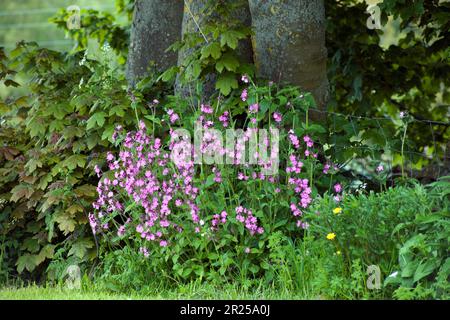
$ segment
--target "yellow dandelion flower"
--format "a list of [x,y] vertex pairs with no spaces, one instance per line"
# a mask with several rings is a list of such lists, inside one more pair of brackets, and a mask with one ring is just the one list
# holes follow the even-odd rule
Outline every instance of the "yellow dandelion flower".
[[338,208],[334,208],[333,211],[334,214],[338,214],[342,212],[342,208],[340,207],[336,207]]
[[328,240],[332,240],[336,237],[335,233],[328,233],[326,237]]

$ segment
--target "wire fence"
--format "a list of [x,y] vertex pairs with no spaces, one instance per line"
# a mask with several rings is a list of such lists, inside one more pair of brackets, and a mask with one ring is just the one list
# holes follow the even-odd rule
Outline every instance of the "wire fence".
[[[347,151],[354,151],[355,155],[339,166],[343,168],[350,168],[354,170],[359,162],[366,166],[369,162],[383,164],[387,170],[391,178],[396,175],[406,174],[410,177],[421,177],[436,178],[440,176],[450,174],[450,141],[442,137],[450,136],[450,121],[446,121],[417,118],[407,113],[402,117],[374,116],[374,117],[355,115],[316,109],[309,109],[325,116],[331,130],[330,144],[318,144],[323,148],[332,148],[335,155]],[[344,120],[352,127],[354,140],[346,143],[339,142],[341,135],[342,128],[338,127],[338,123],[343,123],[339,120]],[[372,143],[367,139],[361,138],[361,133],[371,129],[377,131],[383,139],[383,143]],[[420,136],[427,138],[428,142],[414,140],[416,133],[408,130],[416,125],[420,125]],[[448,110],[446,119],[450,119],[450,107],[446,106]],[[438,140],[436,135],[438,129],[442,138]],[[406,172],[401,173],[399,167],[404,166]],[[364,168],[362,172],[366,173],[371,170]],[[392,136],[392,132],[397,133]]]

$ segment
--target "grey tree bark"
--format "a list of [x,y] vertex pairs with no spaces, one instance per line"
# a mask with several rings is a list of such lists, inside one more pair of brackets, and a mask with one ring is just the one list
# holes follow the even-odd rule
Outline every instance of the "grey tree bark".
[[249,0],[250,9],[252,18],[252,24],[255,34],[252,40],[255,57],[255,63],[258,75],[263,78],[269,79],[278,82],[285,82],[299,86],[304,90],[312,92],[319,109],[324,109],[328,99],[328,82],[326,72],[327,51],[325,45],[325,12],[323,0]]
[[165,52],[170,45],[181,38],[181,29],[183,17],[183,0],[137,0],[135,5],[131,30],[130,45],[127,63],[127,79],[130,86],[134,86],[138,80],[146,75],[151,64],[154,63],[155,70],[161,71],[177,63],[177,53],[171,51]]
[[[185,0],[185,6],[182,27],[182,34],[197,32],[201,32],[202,27],[202,23],[204,20],[203,13],[210,0]],[[240,41],[237,49],[240,60],[245,63],[251,63],[253,60],[253,53],[251,41]],[[247,1],[240,0],[243,4],[240,10],[236,10],[232,12],[232,17],[237,19],[244,25],[250,27],[251,25],[251,16]],[[215,90],[215,78],[213,74],[209,74],[204,82],[203,87],[203,99],[206,100],[210,97]],[[183,85],[177,80],[176,88],[176,92],[184,96],[188,96],[193,89],[189,90],[189,86]],[[187,51],[180,51],[178,58],[178,65],[181,65],[186,56],[191,52]],[[231,2],[235,2],[238,0],[225,0]]]

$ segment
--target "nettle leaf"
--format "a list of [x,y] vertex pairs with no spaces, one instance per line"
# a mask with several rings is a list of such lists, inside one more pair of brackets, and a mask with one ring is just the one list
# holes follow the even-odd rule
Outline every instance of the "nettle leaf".
[[83,212],[84,210],[84,208],[79,204],[75,204],[77,203],[73,204],[66,209],[66,213],[67,212],[72,216],[73,216],[78,212]]
[[106,113],[104,112],[97,112],[90,117],[87,122],[87,126],[86,129],[89,130],[93,128],[97,125],[97,126],[101,127],[104,125],[105,121]]
[[224,68],[229,71],[235,72],[239,66],[239,61],[234,54],[230,53],[228,53],[223,55],[221,59],[216,63],[216,70],[221,73],[224,69]]
[[74,255],[74,256],[80,258],[78,259],[83,259],[90,248],[94,247],[94,243],[89,239],[83,238],[73,243],[71,249],[70,249],[68,254],[69,256]]
[[205,59],[209,57],[210,56],[215,59],[216,59],[220,58],[222,54],[221,47],[218,42],[213,42],[205,46],[201,49],[201,59]]
[[28,253],[19,257],[16,263],[17,269],[18,272],[21,273],[26,269],[27,270],[30,272],[32,272],[38,264],[36,262],[36,256],[31,254],[28,254]]
[[235,74],[227,72],[224,73],[219,75],[216,82],[215,87],[216,89],[220,90],[220,93],[226,96],[230,94],[231,90],[234,89],[238,88],[238,82],[236,78]]

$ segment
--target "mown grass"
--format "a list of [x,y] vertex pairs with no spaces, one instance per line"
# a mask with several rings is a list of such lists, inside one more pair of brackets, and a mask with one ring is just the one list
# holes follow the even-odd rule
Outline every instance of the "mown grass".
[[293,292],[276,290],[269,288],[259,288],[247,290],[241,286],[233,285],[228,285],[220,288],[212,285],[191,283],[174,289],[159,291],[158,289],[152,290],[148,289],[144,292],[118,293],[112,292],[106,289],[98,289],[94,288],[82,289],[69,289],[61,287],[47,287],[34,285],[30,285],[25,287],[5,287],[0,289],[0,300],[150,300],[173,299],[191,299],[195,300],[208,299],[241,300],[245,299],[254,300],[259,300],[264,299],[277,300],[317,299],[321,297],[305,297],[299,294]]

